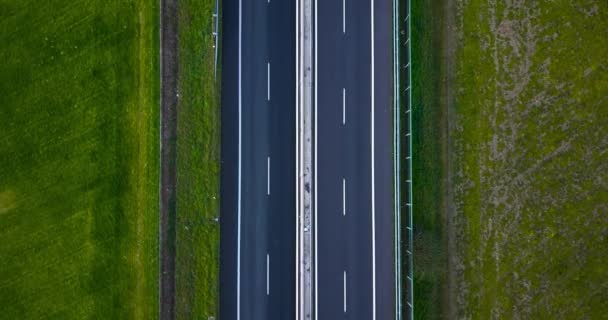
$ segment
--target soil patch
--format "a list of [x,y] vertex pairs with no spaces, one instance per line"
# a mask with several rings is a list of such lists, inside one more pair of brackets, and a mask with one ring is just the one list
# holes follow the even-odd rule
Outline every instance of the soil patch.
[[173,319],[175,315],[175,232],[176,210],[175,200],[176,190],[176,139],[178,94],[177,87],[178,63],[178,55],[177,48],[178,44],[177,35],[178,20],[177,14],[178,0],[161,0],[161,170],[160,193],[160,256],[161,262],[159,302],[160,310],[160,319]]

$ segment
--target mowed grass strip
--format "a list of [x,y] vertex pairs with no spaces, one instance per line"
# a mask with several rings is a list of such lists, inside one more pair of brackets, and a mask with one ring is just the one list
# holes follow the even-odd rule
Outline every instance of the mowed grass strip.
[[539,1],[528,3],[475,0],[459,1],[459,16],[458,90],[456,112],[454,162],[457,169],[454,173],[455,206],[459,238],[457,255],[460,275],[458,290],[459,317],[473,319],[603,319],[608,313],[608,175],[608,65],[608,2],[587,0],[575,1]]
[[416,319],[438,319],[445,317],[445,304],[447,275],[445,213],[445,171],[446,156],[445,152],[446,136],[446,96],[445,81],[446,77],[445,60],[445,0],[412,1],[411,11],[412,27],[412,82],[413,184],[414,209],[413,213],[414,231],[414,307]]
[[0,97],[0,277],[0,319],[36,319],[43,318],[66,319],[102,318],[109,319],[152,319],[158,314],[158,87],[158,8],[156,2],[144,1],[55,0],[43,1],[21,0],[1,0],[0,5]]
[[219,222],[215,220],[219,215],[220,133],[220,95],[219,87],[221,70],[217,69],[217,81],[214,72],[213,16],[215,0],[180,0],[178,25],[179,33],[179,62],[177,142],[176,247],[176,318],[181,319],[206,319],[211,316],[218,317],[219,307]]

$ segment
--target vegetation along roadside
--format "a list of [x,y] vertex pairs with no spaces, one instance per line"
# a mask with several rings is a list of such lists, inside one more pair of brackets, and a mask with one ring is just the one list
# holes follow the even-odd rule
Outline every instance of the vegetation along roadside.
[[212,35],[215,30],[213,15],[215,11],[215,0],[180,0],[178,11],[179,63],[178,84],[177,153],[176,230],[176,318],[183,319],[218,317],[219,308],[219,220],[220,128],[220,96],[221,70],[219,62],[215,74],[215,43]]
[[67,318],[148,319],[156,317],[158,310],[158,154],[159,114],[158,7],[156,2],[140,1],[56,0],[52,1],[6,0],[0,6],[0,40],[3,44],[0,55],[0,192],[0,318],[11,319]]
[[446,232],[447,160],[447,99],[448,89],[447,85],[446,34],[446,21],[447,0],[421,0],[412,2],[411,8],[412,62],[412,88],[413,182],[414,268],[414,307],[416,319],[437,319],[447,317],[447,236]]
[[608,69],[608,2],[591,0],[569,1],[517,1],[457,0],[456,38],[460,39],[457,51],[456,103],[451,111],[456,115],[450,133],[454,140],[454,149],[450,156],[453,164],[453,210],[456,250],[452,252],[458,277],[457,304],[459,318],[483,319],[494,318],[601,319],[608,313],[608,269],[605,260],[608,255]]

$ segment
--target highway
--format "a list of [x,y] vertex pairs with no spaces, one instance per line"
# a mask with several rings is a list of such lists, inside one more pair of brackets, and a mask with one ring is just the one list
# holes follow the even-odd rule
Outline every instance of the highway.
[[[392,0],[312,0],[313,6],[313,157],[313,279],[313,319],[393,319],[395,314],[392,110]],[[220,283],[220,318],[225,319],[292,319],[295,313],[295,133],[295,1],[277,0],[224,0],[222,20],[222,141]]]
[[314,265],[316,276],[313,292],[315,319],[395,319],[394,244],[392,119],[392,0],[315,0],[314,13],[314,96],[315,100],[313,146],[315,199],[314,203],[315,239],[315,254]]
[[295,1],[273,0],[250,1],[246,0],[224,0],[222,4],[222,129],[220,277],[220,319],[293,319],[295,298],[295,214],[295,107],[295,70],[294,66],[295,46]]

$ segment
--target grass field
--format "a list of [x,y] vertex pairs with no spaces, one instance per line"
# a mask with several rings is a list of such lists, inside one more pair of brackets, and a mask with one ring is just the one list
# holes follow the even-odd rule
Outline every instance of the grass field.
[[142,1],[51,0],[47,1],[18,0],[0,0],[0,97],[0,247],[0,319],[13,319],[154,318],[158,311],[158,239],[158,8],[156,2]]
[[479,319],[604,319],[608,311],[608,156],[608,2],[588,0],[572,1],[515,1],[459,0],[457,37],[461,40],[458,52],[458,92],[453,135],[455,139],[454,164],[455,213],[457,218],[459,287],[457,293],[460,317]]
[[423,319],[437,319],[444,316],[443,308],[446,279],[446,265],[445,204],[445,144],[446,139],[445,96],[446,92],[445,83],[444,42],[445,0],[421,0],[412,2],[412,85],[413,119],[412,123],[413,137],[413,182],[414,210],[413,214],[415,235],[414,244],[414,306],[416,318]]
[[177,142],[177,180],[176,257],[176,315],[178,319],[206,319],[211,316],[217,317],[219,312],[219,222],[215,221],[219,214],[220,133],[219,83],[221,73],[219,69],[216,83],[214,72],[213,25],[212,15],[214,10],[215,0],[179,0],[179,98]]

